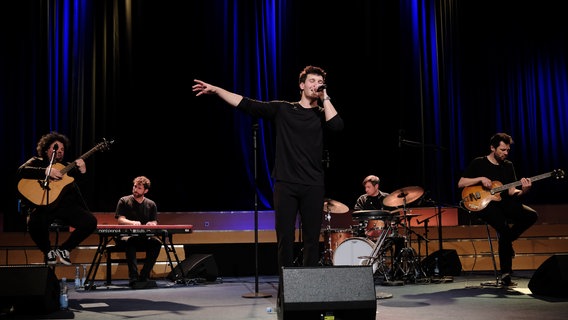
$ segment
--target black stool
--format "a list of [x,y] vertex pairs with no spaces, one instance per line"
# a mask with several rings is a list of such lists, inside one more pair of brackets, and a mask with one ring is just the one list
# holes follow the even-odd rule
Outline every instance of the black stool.
[[[500,278],[497,267],[495,255],[493,247],[493,243],[492,240],[490,227],[488,223],[485,223],[486,228],[487,232],[487,236],[490,250],[490,254],[492,259],[493,266],[495,279],[495,282],[484,282],[480,284],[483,286],[498,287],[502,286],[500,284]],[[496,236],[497,240],[499,238],[499,234],[497,233],[496,232]]]
[[[59,240],[60,232],[65,232],[69,231],[69,226],[65,224],[62,220],[58,219],[56,219],[50,224],[49,229],[50,232],[55,232],[55,242],[53,246],[51,246],[55,249],[59,249]],[[52,265],[52,269],[55,270],[56,263]]]
[[58,219],[56,219],[50,224],[49,229],[50,232],[55,232],[56,236],[54,246],[53,246],[56,250],[59,246],[59,236],[60,232],[68,232],[69,230],[69,226],[65,224],[62,220]]

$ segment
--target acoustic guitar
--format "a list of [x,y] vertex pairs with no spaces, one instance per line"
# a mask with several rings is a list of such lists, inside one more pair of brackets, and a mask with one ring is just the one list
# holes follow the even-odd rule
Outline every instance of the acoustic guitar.
[[[56,201],[66,187],[74,181],[74,178],[66,174],[76,166],[75,160],[66,166],[59,163],[54,164],[53,168],[60,170],[63,175],[61,180],[50,180],[48,186],[44,186],[44,179],[21,179],[18,183],[18,192],[30,202],[38,206],[43,206],[51,204]],[[85,160],[97,151],[107,151],[115,140],[109,141],[105,140],[99,143],[94,147],[78,158]]]
[[[481,185],[477,185],[465,187],[462,191],[462,199],[461,203],[464,209],[471,211],[479,211],[484,209],[492,201],[500,201],[501,197],[500,193],[512,187],[516,187],[522,185],[521,180],[504,185],[498,181],[492,181],[491,188],[485,188]],[[564,178],[564,171],[560,169],[557,169],[550,172],[531,177],[530,180],[533,182],[547,178],[555,178],[557,179]]]

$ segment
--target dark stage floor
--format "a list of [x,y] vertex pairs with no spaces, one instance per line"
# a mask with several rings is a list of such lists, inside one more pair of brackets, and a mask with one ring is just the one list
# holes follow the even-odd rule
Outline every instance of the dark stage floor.
[[[186,284],[178,284],[165,280],[157,280],[157,288],[136,290],[130,289],[124,281],[118,281],[111,287],[106,287],[101,284],[93,291],[74,290],[71,286],[68,311],[57,311],[46,315],[34,316],[27,316],[19,314],[3,314],[0,318],[5,319],[115,319],[278,319],[276,311],[276,294],[278,282],[276,276],[260,276],[257,282],[255,277],[237,278],[221,278],[214,282],[205,282]],[[480,287],[481,282],[495,283],[492,274],[466,274],[428,283],[389,286],[373,284],[376,306],[375,319],[399,320],[404,319],[436,320],[475,319],[513,319],[517,320],[554,319],[568,319],[568,298],[538,296],[531,293],[528,284],[532,276],[532,272],[517,272],[514,279],[519,285],[515,288]],[[323,279],[325,285],[324,292],[339,293],[343,301],[369,300],[368,297],[356,298],[351,291],[352,284],[346,284],[345,279],[330,279]],[[336,313],[335,318],[325,318],[332,320],[349,319]],[[258,297],[266,294],[270,297]],[[341,306],[345,302],[341,302],[336,305]],[[315,282],[322,283],[322,278]]]

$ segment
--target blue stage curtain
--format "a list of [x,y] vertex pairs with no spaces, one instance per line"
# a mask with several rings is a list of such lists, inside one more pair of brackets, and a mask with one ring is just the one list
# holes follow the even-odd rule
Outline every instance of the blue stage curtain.
[[[408,102],[422,118],[416,136],[420,137],[422,164],[421,176],[425,188],[433,191],[436,197],[454,203],[459,197],[456,186],[462,171],[472,158],[489,153],[489,137],[496,132],[508,132],[516,142],[509,158],[516,163],[518,178],[533,176],[563,167],[568,154],[568,117],[566,47],[566,27],[553,7],[528,4],[519,5],[510,1],[498,2],[483,1],[474,3],[452,0],[442,1],[416,0],[401,2],[401,24],[403,28],[403,50],[408,50],[412,56],[407,89],[413,99]],[[533,201],[560,202],[565,188],[558,189],[554,185],[540,192],[534,192]]]

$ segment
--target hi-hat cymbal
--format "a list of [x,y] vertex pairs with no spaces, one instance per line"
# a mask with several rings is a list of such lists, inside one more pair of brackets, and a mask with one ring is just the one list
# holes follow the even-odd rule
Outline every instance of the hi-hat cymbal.
[[380,210],[376,209],[377,210],[360,210],[354,211],[352,212],[352,216],[353,220],[386,220],[391,218],[394,217],[393,212],[384,210]]
[[329,212],[335,214],[343,214],[349,212],[349,208],[345,205],[340,202],[330,199],[325,199],[324,201],[324,205],[323,210],[325,213]]
[[399,214],[401,215],[396,215],[393,217],[398,218],[410,218],[414,217],[421,216],[421,214]]
[[422,196],[424,192],[423,188],[416,186],[410,186],[412,187],[407,187],[399,189],[393,192],[386,196],[383,200],[383,205],[390,207],[397,207],[412,203],[418,199]]

